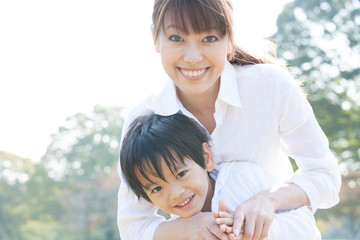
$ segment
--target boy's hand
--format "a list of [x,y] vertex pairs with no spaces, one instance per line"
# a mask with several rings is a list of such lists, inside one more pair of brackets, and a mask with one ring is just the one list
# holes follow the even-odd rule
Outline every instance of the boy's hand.
[[233,219],[234,213],[221,199],[219,202],[219,211],[213,213],[215,218],[215,222],[220,226],[220,230],[228,235],[229,240],[241,240],[243,236],[242,232],[236,236],[233,232],[233,227],[232,229],[233,223]]
[[191,228],[186,228],[190,230],[191,229],[196,230],[190,235],[192,235],[190,239],[199,239],[210,240],[208,239],[215,240],[219,240],[217,239],[224,240],[228,240],[227,234],[225,234],[221,231],[219,227],[215,222],[213,217],[211,213],[207,212],[203,213],[199,213],[189,218],[188,219],[191,226]]

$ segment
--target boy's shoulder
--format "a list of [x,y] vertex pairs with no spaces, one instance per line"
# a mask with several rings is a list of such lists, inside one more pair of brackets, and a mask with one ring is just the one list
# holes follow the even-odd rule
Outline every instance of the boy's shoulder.
[[245,184],[245,185],[263,188],[274,186],[276,182],[275,178],[267,171],[261,166],[251,162],[247,161],[231,161],[229,162],[224,162],[220,164],[223,166],[219,169],[218,180],[216,181],[221,181],[225,184],[229,184],[233,182]]

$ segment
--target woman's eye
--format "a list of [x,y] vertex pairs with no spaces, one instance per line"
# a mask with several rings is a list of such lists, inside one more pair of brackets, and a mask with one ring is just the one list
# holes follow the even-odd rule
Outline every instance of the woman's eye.
[[156,187],[150,192],[155,193],[156,193],[160,191],[161,191],[162,187],[158,186],[159,187]]
[[171,35],[169,38],[170,41],[179,42],[183,41],[183,40],[180,36],[176,35]]
[[209,36],[205,37],[203,41],[206,42],[214,42],[218,40],[219,39],[215,36]]
[[183,171],[181,172],[177,175],[177,177],[178,179],[183,177],[187,172],[188,171]]

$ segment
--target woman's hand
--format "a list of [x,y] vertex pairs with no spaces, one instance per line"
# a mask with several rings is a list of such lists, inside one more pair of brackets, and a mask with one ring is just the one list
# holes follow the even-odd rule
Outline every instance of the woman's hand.
[[241,227],[244,221],[244,233],[243,240],[261,240],[267,237],[270,226],[274,217],[275,211],[275,207],[273,202],[270,198],[267,191],[263,191],[248,200],[236,208],[234,215],[233,232],[236,235],[241,232]]

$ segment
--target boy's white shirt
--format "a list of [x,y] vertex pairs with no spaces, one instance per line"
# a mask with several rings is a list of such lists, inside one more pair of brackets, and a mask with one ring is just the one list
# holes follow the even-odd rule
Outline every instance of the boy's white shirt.
[[[235,159],[245,159],[262,167],[281,182],[288,180],[300,186],[307,194],[310,200],[313,212],[318,208],[328,208],[335,205],[339,200],[338,196],[341,180],[336,160],[329,150],[327,139],[317,123],[311,107],[299,89],[296,83],[289,73],[277,66],[269,64],[260,64],[249,66],[234,66],[227,62],[225,69],[221,76],[221,83],[218,98],[215,105],[216,109],[214,116],[216,121],[216,127],[211,136],[214,143],[212,149],[217,164]],[[118,201],[118,224],[121,238],[125,240],[139,239],[146,240],[152,240],[154,232],[162,220],[153,214],[157,210],[152,205],[144,201],[138,202],[137,198],[129,189],[119,169],[119,174],[122,180],[119,190]],[[122,139],[127,131],[129,125],[136,117],[152,112],[162,115],[169,115],[179,112],[193,118],[195,117],[184,108],[176,96],[175,86],[170,79],[162,92],[156,96],[148,99],[139,106],[131,111],[123,126]],[[294,175],[291,165],[287,155],[295,159],[299,169]]]

